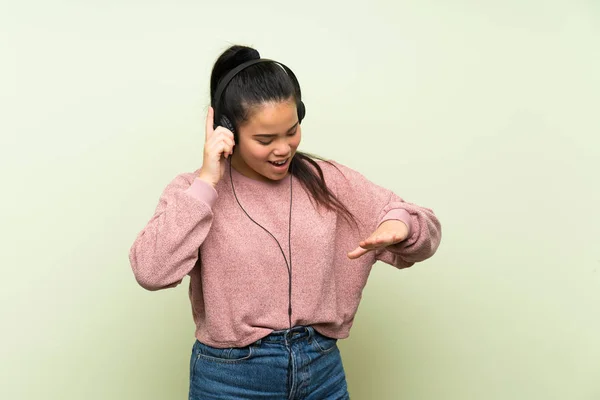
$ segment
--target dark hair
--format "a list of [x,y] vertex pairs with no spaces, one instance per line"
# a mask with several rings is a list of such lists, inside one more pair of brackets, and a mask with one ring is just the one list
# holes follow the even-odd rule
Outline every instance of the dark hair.
[[[265,102],[274,101],[287,101],[292,97],[297,105],[301,100],[301,91],[298,83],[288,75],[284,69],[275,62],[261,62],[246,68],[237,74],[230,82],[222,94],[218,105],[214,103],[216,90],[221,79],[230,71],[242,63],[252,60],[261,58],[257,50],[247,46],[233,45],[221,54],[215,63],[212,71],[210,85],[211,103],[214,108],[218,108],[221,115],[226,115],[234,127],[234,139],[238,143],[238,127],[250,118],[254,108]],[[322,169],[314,159],[320,160],[336,166],[324,158],[312,154],[296,151],[290,165],[290,171],[301,183],[317,203],[332,211],[340,213],[349,222],[353,222],[356,226],[356,219],[348,209],[329,189],[326,184]]]

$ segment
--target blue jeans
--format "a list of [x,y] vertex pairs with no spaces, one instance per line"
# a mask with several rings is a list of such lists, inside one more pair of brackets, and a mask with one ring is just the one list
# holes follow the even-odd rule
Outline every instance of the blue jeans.
[[329,338],[318,333],[311,326],[298,326],[291,329],[277,331],[245,347],[237,348],[215,348],[204,344],[196,340],[193,347],[190,365],[190,383],[189,400],[277,399],[330,400],[349,399],[345,375],[336,339]]

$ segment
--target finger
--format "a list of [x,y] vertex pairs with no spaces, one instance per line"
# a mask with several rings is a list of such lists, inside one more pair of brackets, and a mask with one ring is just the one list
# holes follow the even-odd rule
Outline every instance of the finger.
[[220,141],[222,143],[225,145],[225,148],[227,152],[231,153],[233,148],[235,144],[233,140],[234,139],[232,139],[228,137],[222,137]]
[[209,107],[206,120],[205,135],[205,140],[206,140],[212,135],[214,128],[213,130],[214,116],[214,109],[211,107]]
[[382,245],[387,246],[395,244],[401,241],[402,241],[402,236],[399,234],[394,232],[390,232],[385,234],[384,239],[382,243]]
[[227,159],[232,153],[232,146],[225,144],[224,148],[222,153],[223,157]]
[[370,249],[366,249],[361,247],[357,247],[356,249],[352,251],[347,254],[348,258],[353,259],[359,258],[370,251],[372,251]]
[[217,130],[221,127],[214,131],[213,137],[208,138],[205,147],[211,151],[222,142],[227,144],[230,146],[234,146],[235,142],[233,138],[229,137],[228,135],[221,132],[221,134],[216,134],[220,131]]
[[384,247],[391,244],[395,243],[395,234],[391,233],[383,233],[376,236],[371,237],[362,242],[358,243],[362,247],[369,248],[373,249],[374,248]]
[[216,148],[217,150],[218,157],[222,156],[226,158],[232,153],[233,146],[230,143],[229,144],[225,138],[218,143]]
[[230,157],[233,153],[233,149],[235,145],[232,140],[232,142],[230,143],[228,143],[229,148],[228,146],[227,156],[226,159],[229,155]]
[[230,130],[226,128],[221,126],[216,126],[218,127],[214,130],[214,134],[217,136],[222,136],[234,139],[234,135]]
[[382,243],[382,238],[379,236],[373,236],[359,243],[360,246],[364,248],[372,249],[378,247],[380,247]]

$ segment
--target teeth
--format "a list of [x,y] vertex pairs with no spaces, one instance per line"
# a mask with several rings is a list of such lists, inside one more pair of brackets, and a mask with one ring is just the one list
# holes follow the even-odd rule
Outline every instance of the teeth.
[[276,165],[281,165],[285,164],[286,161],[281,161],[283,162],[272,162]]

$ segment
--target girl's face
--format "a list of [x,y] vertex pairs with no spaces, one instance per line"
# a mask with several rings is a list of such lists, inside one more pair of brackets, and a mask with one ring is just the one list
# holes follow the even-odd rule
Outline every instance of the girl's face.
[[[301,128],[298,122],[296,102],[292,98],[282,102],[266,102],[255,108],[250,119],[238,128],[238,141],[235,145],[234,152],[231,158],[231,164],[240,173],[255,180],[266,181],[277,181],[287,177],[290,163],[301,140]],[[274,163],[280,161],[285,161],[280,167]]]

